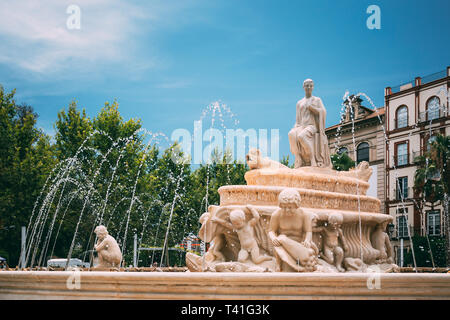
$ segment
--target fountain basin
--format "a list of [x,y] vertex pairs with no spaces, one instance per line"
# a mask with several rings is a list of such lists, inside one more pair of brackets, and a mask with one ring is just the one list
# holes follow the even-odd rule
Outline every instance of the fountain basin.
[[[372,264],[380,253],[372,247],[371,240],[371,235],[378,224],[392,221],[392,217],[384,214],[363,211],[361,212],[338,209],[334,210],[302,207],[304,212],[311,215],[313,214],[317,215],[319,221],[327,221],[328,215],[332,212],[341,214],[343,217],[343,224],[342,229],[347,241],[348,246],[347,257],[360,258],[362,253],[364,262],[368,264]],[[266,234],[268,233],[271,214],[279,208],[276,206],[270,206],[262,205],[259,201],[259,205],[255,205],[261,216],[260,223]],[[246,205],[223,205],[219,206],[210,205],[209,210],[213,215],[221,208],[225,208],[228,212],[237,209],[244,209]],[[273,255],[273,247],[268,238],[263,242],[267,243],[267,250],[270,255]],[[317,245],[321,246],[321,239],[315,234],[313,239]],[[202,237],[201,231],[198,235]],[[361,219],[361,229],[359,222]]]
[[245,173],[245,179],[248,185],[277,186],[298,188],[334,192],[352,194],[366,195],[369,185],[367,181],[351,176],[358,174],[354,172],[338,171],[328,168],[306,167],[302,167],[297,169],[282,168],[257,170],[250,170]]
[[[349,194],[315,190],[300,188],[295,188],[299,193],[301,198],[300,205],[303,208],[331,209],[341,209],[357,211],[380,213],[380,200],[373,197],[362,195],[358,196]],[[218,189],[220,196],[220,206],[246,204],[273,206],[277,206],[279,193],[286,188],[282,186],[231,185],[229,186],[223,186]]]
[[[67,286],[67,279],[75,273],[68,271],[1,271],[0,276],[0,299],[187,299],[191,300],[208,299],[284,299],[412,299],[450,299],[450,274],[401,273],[377,274],[351,273],[193,273],[188,272],[182,273],[159,272],[155,273],[129,272],[80,272],[80,288],[71,290]],[[379,277],[379,288],[369,289],[367,284],[371,276]]]

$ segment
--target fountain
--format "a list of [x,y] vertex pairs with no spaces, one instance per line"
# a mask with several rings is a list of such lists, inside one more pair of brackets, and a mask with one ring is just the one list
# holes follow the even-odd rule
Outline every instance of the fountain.
[[[220,205],[208,205],[208,193],[204,197],[206,210],[199,219],[201,226],[197,236],[211,245],[203,256],[188,253],[185,258],[189,272],[137,272],[127,269],[114,272],[96,271],[14,271],[0,272],[0,297],[26,299],[87,299],[91,298],[160,299],[379,299],[450,298],[450,277],[445,274],[398,273],[386,228],[393,217],[380,213],[380,200],[366,195],[372,171],[365,161],[349,172],[336,171],[331,168],[327,139],[324,133],[326,111],[320,98],[312,96],[313,82],[309,79],[304,82],[305,97],[297,103],[297,117],[295,125],[289,134],[290,146],[295,158],[295,168],[289,168],[282,164],[262,156],[259,150],[251,149],[246,158],[250,170],[245,175],[246,185],[227,185],[219,188]],[[107,257],[105,263],[115,265],[118,257],[123,255],[131,209],[138,200],[135,196],[135,183],[126,219],[122,252],[117,247],[114,239],[110,240],[115,250],[114,259]],[[36,252],[30,244],[39,243],[43,228],[36,223],[25,258],[35,260]],[[173,202],[165,204],[170,218],[163,242],[166,248],[174,204],[177,200],[176,193]],[[98,227],[95,232],[100,236],[96,250],[102,250],[106,227]],[[94,223],[102,223],[107,199],[98,210]],[[45,220],[50,212],[44,208],[38,212],[39,221]],[[57,182],[62,184],[68,181],[65,170]],[[48,201],[52,203],[57,195],[54,191]],[[182,175],[174,179],[177,189]],[[91,187],[87,189],[88,196],[95,192]],[[49,237],[44,241],[48,247]],[[58,201],[56,215],[60,208]]]
[[[324,130],[326,111],[320,98],[312,96],[313,81],[308,79],[304,81],[305,97],[297,103],[297,119],[294,127],[289,134],[291,151],[295,156],[295,168],[291,169],[267,158],[263,158],[258,150],[251,150],[247,156],[247,162],[251,170],[244,175],[247,185],[235,186],[224,186],[219,189],[220,199],[220,206],[211,206],[201,219],[202,225],[198,236],[203,240],[214,243],[204,258],[191,254],[187,254],[187,265],[191,271],[231,271],[306,272],[362,272],[375,267],[384,272],[393,272],[397,267],[394,263],[393,251],[386,233],[386,225],[392,221],[391,216],[380,213],[380,200],[365,195],[369,186],[368,181],[372,172],[367,162],[360,163],[357,168],[348,172],[342,172],[331,169],[331,164],[326,136]],[[242,252],[252,253],[253,249],[242,244],[249,241],[241,238],[241,229],[232,222],[232,215],[237,211],[246,213],[245,223],[252,224],[253,241],[258,244],[257,249],[263,252],[273,259],[258,264],[252,259],[242,259]],[[255,221],[253,211],[261,217]],[[224,228],[225,223],[230,227]]]

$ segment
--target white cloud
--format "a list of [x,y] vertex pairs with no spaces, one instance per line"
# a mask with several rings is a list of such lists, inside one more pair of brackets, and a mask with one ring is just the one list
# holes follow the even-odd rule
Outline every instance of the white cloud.
[[[166,5],[163,1],[157,1],[143,7],[138,6],[129,1],[123,0],[42,0],[38,1],[28,0],[1,0],[0,5],[0,63],[8,64],[14,70],[20,69],[34,73],[42,74],[63,73],[72,71],[86,73],[92,72],[92,68],[110,62],[125,62],[130,69],[139,69],[152,67],[159,59],[155,56],[137,62],[136,56],[139,46],[138,36],[143,34],[145,28],[153,29],[153,22],[164,21],[167,16],[178,10],[173,6]],[[65,11],[73,3],[81,8],[81,29],[68,29],[66,23],[70,15]]]

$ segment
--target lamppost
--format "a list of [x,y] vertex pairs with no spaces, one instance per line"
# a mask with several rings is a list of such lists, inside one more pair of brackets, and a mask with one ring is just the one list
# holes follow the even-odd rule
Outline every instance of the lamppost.
[[388,230],[389,238],[392,239],[394,233],[395,225],[393,223],[389,223],[388,226]]

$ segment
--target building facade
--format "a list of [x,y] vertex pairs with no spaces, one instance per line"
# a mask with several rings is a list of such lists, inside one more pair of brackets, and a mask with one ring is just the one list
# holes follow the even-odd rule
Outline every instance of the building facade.
[[385,146],[385,163],[386,183],[384,201],[386,213],[394,217],[394,228],[392,234],[392,242],[397,255],[397,263],[401,265],[405,251],[410,249],[409,238],[414,235],[443,236],[443,211],[440,205],[432,207],[425,206],[421,209],[421,201],[413,191],[415,173],[417,168],[413,160],[418,156],[424,154],[436,134],[450,135],[449,95],[450,79],[450,66],[445,70],[422,78],[418,77],[408,83],[398,86],[385,88],[386,127],[388,142]]
[[385,154],[385,132],[384,128],[385,108],[371,109],[361,105],[361,100],[357,99],[350,105],[354,108],[352,109],[347,105],[343,114],[341,123],[330,127],[325,130],[328,138],[330,153],[341,153],[346,152],[352,160],[358,163],[362,161],[368,161],[373,171],[369,181],[370,187],[367,192],[367,195],[381,199],[381,203],[382,213],[384,213],[385,187],[385,166],[384,162]]

